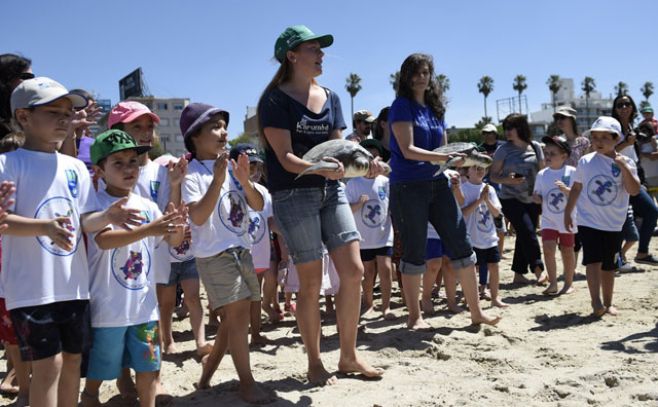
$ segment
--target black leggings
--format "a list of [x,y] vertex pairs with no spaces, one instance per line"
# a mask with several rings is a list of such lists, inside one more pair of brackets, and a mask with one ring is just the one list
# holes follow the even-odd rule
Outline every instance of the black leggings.
[[526,274],[529,270],[534,272],[535,267],[540,267],[543,271],[544,267],[541,257],[541,252],[538,238],[536,233],[541,209],[540,205],[533,203],[523,203],[516,199],[501,199],[502,209],[505,216],[511,223],[515,229],[516,235],[515,246],[512,265],[512,271],[519,274]]

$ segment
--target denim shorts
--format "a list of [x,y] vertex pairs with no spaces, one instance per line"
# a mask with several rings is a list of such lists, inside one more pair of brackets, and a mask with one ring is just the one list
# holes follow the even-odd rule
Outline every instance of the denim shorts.
[[458,269],[475,265],[476,260],[467,231],[462,213],[453,196],[446,177],[440,177],[434,180],[400,182],[391,184],[391,199],[390,204],[393,222],[400,235],[403,253],[400,263],[400,271],[404,274],[421,274],[425,272],[427,225],[429,221],[441,237],[444,246],[449,255],[453,268]]
[[323,259],[323,242],[329,252],[350,242],[360,240],[360,235],[357,230],[354,218],[345,194],[343,186],[339,183],[329,183],[325,188],[300,188],[275,191],[272,195],[274,217],[281,230],[294,264],[298,264]]
[[146,323],[122,327],[92,328],[93,341],[89,357],[89,362],[87,374],[87,379],[98,380],[111,380],[119,377],[123,368],[131,368],[137,372],[154,372],[160,370],[161,354],[158,325],[157,320]]
[[191,260],[180,262],[171,262],[171,269],[169,277],[169,280],[167,284],[160,284],[158,285],[171,286],[175,285],[184,280],[195,279],[199,279],[195,261],[193,257]]

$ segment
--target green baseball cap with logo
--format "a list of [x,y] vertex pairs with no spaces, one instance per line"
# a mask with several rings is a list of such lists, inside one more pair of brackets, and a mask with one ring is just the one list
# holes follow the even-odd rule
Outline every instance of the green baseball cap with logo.
[[90,152],[91,162],[96,165],[102,160],[114,153],[125,150],[135,150],[138,155],[146,152],[150,150],[151,146],[140,146],[135,142],[134,138],[124,131],[116,129],[112,129],[99,134],[90,148]]
[[333,44],[334,39],[332,35],[315,35],[310,29],[304,25],[297,25],[286,28],[277,39],[275,45],[275,57],[279,62],[283,62],[288,51],[292,50],[303,42],[314,41],[319,41],[321,49],[327,47]]

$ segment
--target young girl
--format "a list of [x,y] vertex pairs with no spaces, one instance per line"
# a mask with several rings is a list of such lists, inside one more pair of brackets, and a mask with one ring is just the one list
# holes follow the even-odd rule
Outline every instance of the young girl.
[[592,145],[595,151],[582,157],[574,175],[574,180],[564,213],[564,224],[567,231],[574,231],[574,226],[572,214],[578,203],[578,227],[583,246],[583,263],[586,267],[587,280],[594,315],[599,317],[606,313],[617,316],[617,310],[612,304],[616,264],[621,247],[621,230],[624,223],[629,202],[629,195],[637,195],[641,188],[634,161],[616,151],[615,147],[622,133],[620,122],[613,118],[601,116],[593,124],[591,130]]
[[574,250],[577,214],[575,210],[572,215],[574,228],[571,232],[564,229],[563,214],[573,181],[573,175],[576,169],[569,165],[564,165],[571,154],[571,148],[567,140],[561,137],[551,137],[547,136],[541,139],[545,143],[544,154],[547,167],[540,171],[537,176],[533,196],[535,202],[542,205],[541,232],[545,263],[549,279],[549,286],[542,292],[547,295],[558,295],[556,261],[555,257],[558,241],[563,262],[564,286],[560,292],[564,294],[571,293],[575,270],[575,254]]
[[492,305],[498,307],[508,307],[499,298],[499,271],[498,264],[500,260],[500,255],[498,247],[498,237],[493,220],[501,214],[501,205],[494,188],[483,182],[483,178],[486,174],[486,168],[475,166],[470,166],[467,173],[468,181],[462,184],[461,188],[464,200],[461,204],[463,213],[477,258],[477,265],[487,264],[489,274],[489,287]]
[[183,201],[188,204],[192,231],[193,249],[198,271],[206,290],[211,309],[219,312],[222,321],[211,353],[203,358],[203,372],[196,386],[201,389],[209,387],[211,379],[228,347],[240,380],[239,396],[248,403],[264,403],[272,400],[272,394],[256,383],[252,375],[249,358],[248,332],[251,301],[260,301],[258,283],[249,249],[252,244],[248,232],[249,225],[248,214],[249,207],[257,211],[263,210],[265,189],[249,180],[249,161],[246,154],[241,154],[237,161],[231,160],[230,169],[228,152],[225,148],[227,144],[229,113],[206,104],[192,103],[183,110],[180,123],[186,146],[193,156],[182,189]]

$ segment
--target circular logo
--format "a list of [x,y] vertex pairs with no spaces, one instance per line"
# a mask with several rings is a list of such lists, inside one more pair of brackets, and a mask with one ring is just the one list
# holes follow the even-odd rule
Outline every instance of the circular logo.
[[385,222],[387,214],[383,209],[379,200],[375,199],[371,199],[366,202],[361,209],[361,217],[363,224],[367,226],[367,227],[376,228],[383,224]]
[[146,244],[142,240],[123,247],[119,248],[113,250],[111,256],[111,272],[118,283],[123,287],[130,290],[140,290],[148,285],[148,277],[151,267],[151,255]]
[[601,206],[608,206],[617,198],[618,192],[618,187],[614,179],[606,175],[597,175],[590,179],[587,185],[587,193],[590,200],[594,205]]
[[553,188],[548,192],[546,200],[546,206],[548,210],[552,213],[557,214],[563,213],[565,209],[567,201],[566,195],[558,188]]
[[37,219],[53,219],[59,217],[65,217],[69,218],[71,223],[67,227],[70,232],[75,233],[73,238],[75,241],[72,250],[68,251],[58,246],[47,236],[37,236],[36,239],[43,249],[52,254],[58,256],[69,256],[76,252],[82,235],[79,231],[81,230],[79,216],[73,205],[72,201],[66,197],[52,197],[42,203],[37,209],[34,217]]
[[241,236],[248,231],[248,210],[246,202],[242,196],[235,190],[230,190],[220,197],[218,205],[218,214],[221,222],[227,229],[239,236]]
[[477,208],[475,212],[476,218],[476,226],[478,230],[485,233],[489,233],[493,230],[494,226],[493,219],[486,205],[481,204]]
[[248,233],[251,240],[254,245],[259,243],[263,238],[267,229],[265,223],[265,219],[260,213],[251,211],[250,213],[248,229]]
[[190,244],[190,240],[186,239],[177,247],[169,246],[169,252],[171,256],[178,261],[182,262],[191,260],[194,257],[189,253],[191,245]]

